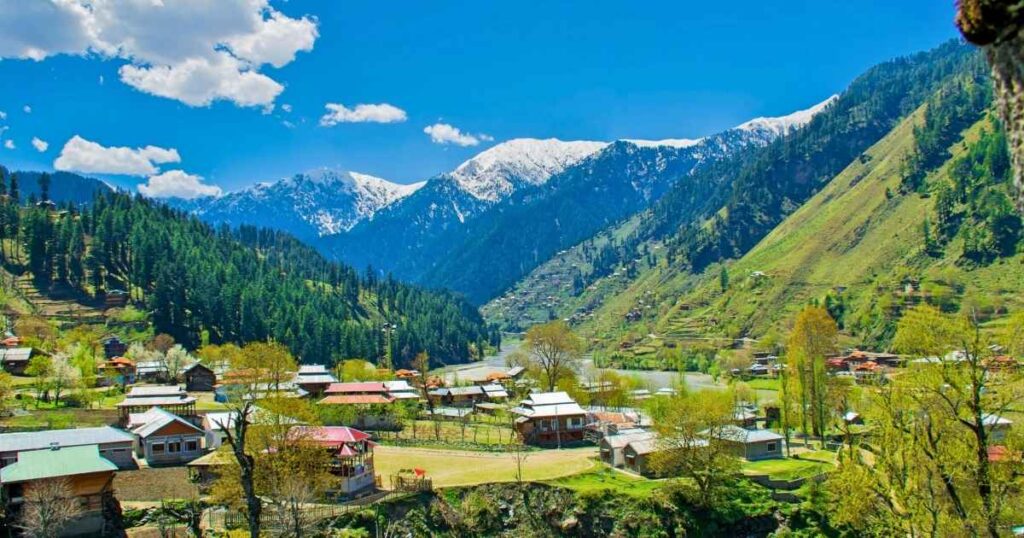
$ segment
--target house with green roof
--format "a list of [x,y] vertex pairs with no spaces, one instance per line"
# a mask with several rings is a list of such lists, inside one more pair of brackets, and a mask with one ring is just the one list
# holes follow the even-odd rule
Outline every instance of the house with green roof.
[[94,536],[102,534],[107,523],[104,518],[104,506],[117,502],[113,495],[113,482],[118,466],[101,456],[97,445],[82,445],[23,451],[18,453],[16,462],[0,469],[0,484],[7,514],[15,520],[27,502],[31,502],[33,488],[41,488],[56,480],[66,481],[66,491],[62,494],[80,499],[83,515],[72,524],[68,526],[62,536]]

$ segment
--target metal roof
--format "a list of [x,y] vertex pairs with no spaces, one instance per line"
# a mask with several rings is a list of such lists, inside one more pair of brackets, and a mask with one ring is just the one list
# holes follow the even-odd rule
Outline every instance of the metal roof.
[[179,386],[175,385],[170,385],[166,386],[134,386],[127,395],[128,398],[162,396],[181,395],[185,394],[185,390]]
[[333,383],[325,392],[331,394],[374,393],[381,393],[385,392],[385,385],[381,382],[346,382],[342,383]]
[[124,431],[108,426],[101,427],[23,432],[0,434],[0,452],[18,452],[48,448],[55,444],[62,447],[89,445],[99,445],[113,443],[133,442],[135,437]]
[[606,436],[603,441],[613,448],[622,448],[631,442],[645,440],[654,438],[657,435],[652,431],[643,431],[641,432],[629,433]]
[[329,372],[325,366],[321,364],[308,364],[306,365],[299,365],[298,375],[302,375],[329,374]]
[[560,404],[574,404],[576,403],[565,391],[557,392],[531,393],[527,399],[522,402],[526,405],[536,406]]
[[746,429],[733,425],[724,426],[718,437],[721,439],[734,441],[747,444],[751,443],[782,440],[783,436],[769,430],[761,429]]
[[145,421],[142,425],[132,430],[140,439],[144,439],[155,433],[164,427],[172,423],[177,422],[182,424],[202,434],[204,430],[174,414],[158,407],[154,407],[139,417]]
[[22,347],[18,348],[0,348],[0,361],[5,362],[25,362],[30,359],[33,349],[29,347]]
[[97,444],[69,447],[19,452],[17,462],[0,469],[0,483],[10,483],[110,471],[117,471],[117,465],[100,456]]

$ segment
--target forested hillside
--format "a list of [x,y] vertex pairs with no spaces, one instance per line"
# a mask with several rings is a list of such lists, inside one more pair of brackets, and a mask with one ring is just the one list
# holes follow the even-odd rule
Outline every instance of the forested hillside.
[[697,273],[718,260],[740,257],[812,195],[819,190],[860,154],[890,131],[900,120],[919,106],[952,77],[980,80],[988,77],[982,56],[968,46],[954,41],[930,51],[878,65],[856,79],[831,107],[814,118],[807,127],[779,140],[760,151],[742,157],[742,162],[728,162],[709,170],[697,180],[723,182],[728,185],[714,212],[699,220],[688,219],[679,208],[686,205],[689,194],[681,190],[670,191],[654,208],[645,231],[653,236],[669,236],[668,245],[671,261],[686,263]]
[[701,275],[678,270],[662,259],[614,294],[584,326],[607,343],[630,341],[629,350],[614,351],[617,360],[630,364],[655,364],[668,358],[665,342],[729,342],[741,336],[757,337],[766,346],[782,340],[795,313],[809,303],[822,304],[838,323],[848,344],[887,349],[903,311],[924,302],[948,312],[968,313],[989,327],[999,326],[1006,314],[1020,309],[1024,280],[1020,250],[1024,239],[1021,218],[1013,209],[1008,149],[1004,132],[987,107],[991,102],[989,85],[961,79],[939,89],[921,108],[860,156],[739,260],[713,265]]
[[[370,274],[364,277],[348,267],[327,261],[313,250],[287,234],[248,227],[217,229],[158,203],[124,194],[110,192],[98,195],[88,206],[25,204],[16,192],[4,196],[0,211],[4,263],[13,272],[29,271],[40,290],[78,292],[84,297],[99,297],[112,290],[126,290],[134,301],[149,309],[156,329],[191,347],[209,339],[210,343],[278,340],[307,362],[353,357],[377,359],[385,355],[385,344],[390,341],[396,363],[407,363],[420,351],[428,351],[437,362],[463,362],[489,344],[497,344],[497,334],[489,334],[475,308],[447,293],[427,291]],[[389,333],[383,332],[384,325],[397,326]],[[5,190],[13,183],[4,178]]]

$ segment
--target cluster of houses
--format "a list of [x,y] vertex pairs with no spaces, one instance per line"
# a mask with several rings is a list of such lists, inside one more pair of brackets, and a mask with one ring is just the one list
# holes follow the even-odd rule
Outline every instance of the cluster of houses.
[[[34,488],[43,488],[54,479],[63,479],[70,490],[57,493],[75,497],[80,501],[84,512],[74,525],[75,535],[102,535],[109,522],[103,515],[109,512],[114,501],[114,477],[118,471],[138,469],[142,467],[187,465],[200,486],[208,484],[230,460],[230,454],[218,449],[225,443],[225,428],[234,427],[235,414],[227,412],[198,414],[186,403],[179,403],[175,413],[163,407],[164,398],[180,398],[170,394],[153,395],[150,389],[125,398],[129,405],[122,407],[124,420],[120,427],[110,426],[0,434],[0,494],[7,516],[15,519],[26,501],[26,495]],[[336,478],[332,493],[340,497],[356,497],[373,491],[381,484],[374,467],[373,454],[374,444],[367,433],[345,426],[306,426],[290,420],[285,423],[289,435],[321,446],[331,454],[331,472]],[[136,391],[163,387],[135,387]],[[257,408],[257,422],[264,411]]]
[[[599,442],[599,457],[609,466],[648,476],[658,474],[651,462],[654,455],[659,452],[672,449],[659,442],[657,433],[645,428],[623,428],[614,433],[603,436]],[[707,432],[707,443],[714,439],[721,443],[736,455],[749,461],[778,458],[783,458],[784,439],[782,435],[768,429],[758,428],[755,420],[750,420],[750,410],[738,406],[735,421],[713,432]]]

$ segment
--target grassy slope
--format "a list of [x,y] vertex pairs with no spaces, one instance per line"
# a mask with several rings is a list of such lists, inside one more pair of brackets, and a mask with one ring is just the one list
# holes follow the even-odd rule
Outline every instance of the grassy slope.
[[[854,162],[743,257],[727,264],[730,280],[729,290],[723,293],[719,283],[719,266],[710,267],[703,275],[692,275],[664,264],[642,272],[623,292],[607,299],[583,327],[585,332],[613,347],[621,340],[642,340],[642,351],[664,339],[697,341],[746,335],[757,337],[783,335],[794,314],[810,300],[821,299],[836,286],[844,287],[849,302],[847,322],[858,321],[861,331],[848,337],[849,343],[873,345],[885,342],[881,330],[885,319],[918,299],[901,294],[903,277],[919,278],[923,292],[946,296],[961,308],[976,307],[996,324],[1003,313],[1024,307],[1024,256],[1018,255],[981,268],[957,264],[963,246],[954,240],[940,259],[924,255],[922,224],[928,214],[934,215],[934,199],[915,194],[899,195],[900,162],[913,145],[913,124],[922,117],[919,110],[866,152],[867,157]],[[643,321],[630,324],[623,321],[623,315],[642,301],[653,303]],[[986,119],[964,132],[965,140],[976,136],[980,129],[991,125]],[[932,174],[946,175],[948,163]],[[951,148],[954,155],[961,153],[962,143]],[[764,272],[765,278],[753,277],[754,272]],[[648,332],[659,335],[658,339],[647,338]]]

